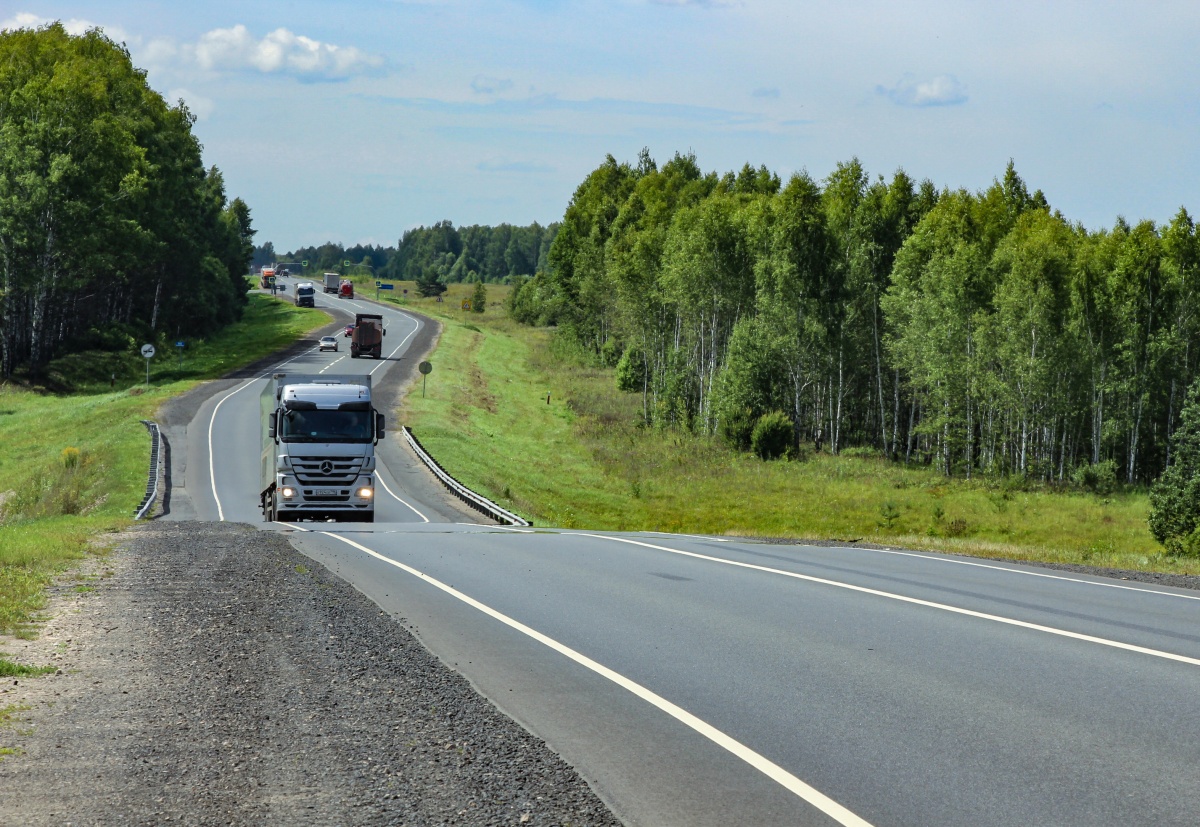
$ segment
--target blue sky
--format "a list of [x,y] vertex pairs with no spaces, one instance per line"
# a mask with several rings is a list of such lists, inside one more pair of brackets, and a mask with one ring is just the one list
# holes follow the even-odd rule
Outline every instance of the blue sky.
[[855,155],[872,175],[890,176],[898,168],[941,187],[985,189],[1012,158],[1030,188],[1041,188],[1055,209],[1092,229],[1111,227],[1118,216],[1167,222],[1181,206],[1200,214],[1200,2],[891,2],[852,0],[838,4],[775,0],[500,0],[368,0],[276,2],[93,2],[5,0],[0,29],[61,20],[72,30],[95,25],[125,44],[156,90],[191,107],[207,161],[224,171],[229,194],[250,204],[259,242],[271,240],[279,251],[326,242],[396,244],[405,229],[446,219],[458,224],[547,223],[560,219],[578,183],[608,155],[633,162],[643,146],[659,161],[691,150],[705,171],[765,165],[785,178],[802,169],[819,179]]

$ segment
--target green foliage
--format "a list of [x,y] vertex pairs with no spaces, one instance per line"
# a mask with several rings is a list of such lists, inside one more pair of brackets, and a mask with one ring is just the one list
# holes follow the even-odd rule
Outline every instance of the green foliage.
[[751,434],[750,443],[751,450],[761,459],[770,460],[783,456],[794,441],[793,422],[781,411],[772,411],[761,416],[755,424]]
[[[863,539],[872,543],[947,550],[960,554],[1190,573],[1200,571],[1196,560],[1166,556],[1145,528],[1147,496],[1131,487],[1104,497],[1020,477],[977,480],[950,479],[928,468],[815,451],[806,462],[760,462],[728,448],[722,439],[699,433],[643,426],[641,397],[615,390],[615,371],[599,367],[594,357],[576,343],[567,346],[545,329],[524,327],[497,313],[476,320],[482,334],[447,324],[435,355],[442,378],[425,397],[410,395],[403,414],[439,462],[464,483],[533,520],[535,524],[615,530],[649,530],[736,536]],[[941,509],[940,525],[930,534],[935,507]],[[454,319],[461,315],[447,307],[443,318]]]
[[0,374],[10,378],[19,367],[38,375],[56,355],[94,346],[98,338],[110,346],[127,330],[188,336],[209,333],[239,318],[245,302],[244,274],[253,251],[249,209],[239,198],[227,203],[221,172],[203,167],[200,145],[191,131],[194,119],[182,104],[172,108],[146,84],[145,73],[132,65],[128,52],[97,29],[72,37],[56,22],[37,30],[19,29],[0,32],[0,270],[4,275],[0,298]]
[[[784,183],[763,167],[705,175],[690,154],[658,166],[645,150],[632,165],[608,157],[578,187],[550,252],[551,272],[521,285],[511,304],[512,317],[526,324],[551,325],[609,365],[618,352],[617,387],[642,392],[640,422],[723,437],[747,451],[753,422],[771,410],[784,410],[794,424],[795,442],[833,452],[858,447],[955,476],[1009,477],[1063,485],[1077,468],[1085,488],[1149,482],[1165,467],[1168,452],[1164,436],[1177,428],[1182,390],[1200,375],[1200,243],[1194,222],[1184,209],[1166,226],[1118,221],[1112,230],[1091,233],[1051,210],[1043,194],[1027,186],[1010,160],[1001,178],[982,191],[942,190],[897,171],[890,180],[869,175],[857,158],[839,164],[822,182],[799,172]],[[1113,463],[1113,481],[1088,476],[1103,470],[1102,458]]]
[[447,290],[447,286],[438,277],[437,273],[432,269],[428,269],[416,280],[416,287],[419,294],[423,297],[432,297],[444,294]]
[[1072,482],[1081,488],[1102,495],[1107,495],[1117,488],[1117,471],[1115,462],[1111,460],[1105,460],[1099,463],[1091,464],[1084,464],[1077,467],[1071,476]]
[[1174,554],[1200,554],[1200,436],[1200,381],[1196,381],[1189,389],[1180,417],[1180,425],[1171,438],[1172,461],[1151,489],[1149,524],[1152,534]]
[[616,384],[618,389],[624,392],[639,392],[643,391],[648,375],[645,357],[642,351],[630,348],[626,350],[621,356],[616,365]]
[[483,282],[476,282],[472,295],[471,304],[472,311],[476,313],[481,313],[485,312],[487,301],[487,289]]

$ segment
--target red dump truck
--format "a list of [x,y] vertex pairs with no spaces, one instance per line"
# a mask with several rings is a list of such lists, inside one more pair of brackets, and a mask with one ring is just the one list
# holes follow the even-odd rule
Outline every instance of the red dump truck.
[[369,355],[377,359],[382,357],[382,338],[386,333],[381,314],[360,314],[355,315],[355,324],[351,339],[351,357],[356,358]]
[[275,283],[276,272],[274,268],[264,266],[260,272],[260,289],[271,289]]
[[353,282],[348,279],[343,279],[340,284],[338,293],[339,297],[353,299],[354,297],[354,287]]

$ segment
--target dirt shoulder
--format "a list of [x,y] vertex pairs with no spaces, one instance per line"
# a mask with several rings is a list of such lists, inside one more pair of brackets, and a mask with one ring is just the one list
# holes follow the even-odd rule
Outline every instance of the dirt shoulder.
[[479,696],[462,677],[439,662],[395,618],[296,551],[279,535],[238,524],[161,522],[142,525],[122,536],[119,547],[93,567],[90,592],[79,594],[69,582],[57,588],[51,620],[38,641],[1,641],[0,649],[20,662],[56,664],[60,673],[35,679],[6,680],[0,692],[0,707],[22,707],[14,726],[0,728],[0,745],[19,752],[0,761],[1,824],[306,824],[619,825],[589,787],[562,759]]

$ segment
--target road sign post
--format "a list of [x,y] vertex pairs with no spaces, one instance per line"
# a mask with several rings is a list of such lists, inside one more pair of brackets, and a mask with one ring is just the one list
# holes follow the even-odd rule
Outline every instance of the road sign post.
[[146,384],[148,387],[150,374],[150,361],[155,354],[155,348],[153,344],[147,343],[142,346],[140,351],[146,362]]
[[422,395],[423,399],[425,395],[425,386],[426,378],[433,368],[432,364],[428,361],[424,361],[419,364],[418,368],[423,377]]

